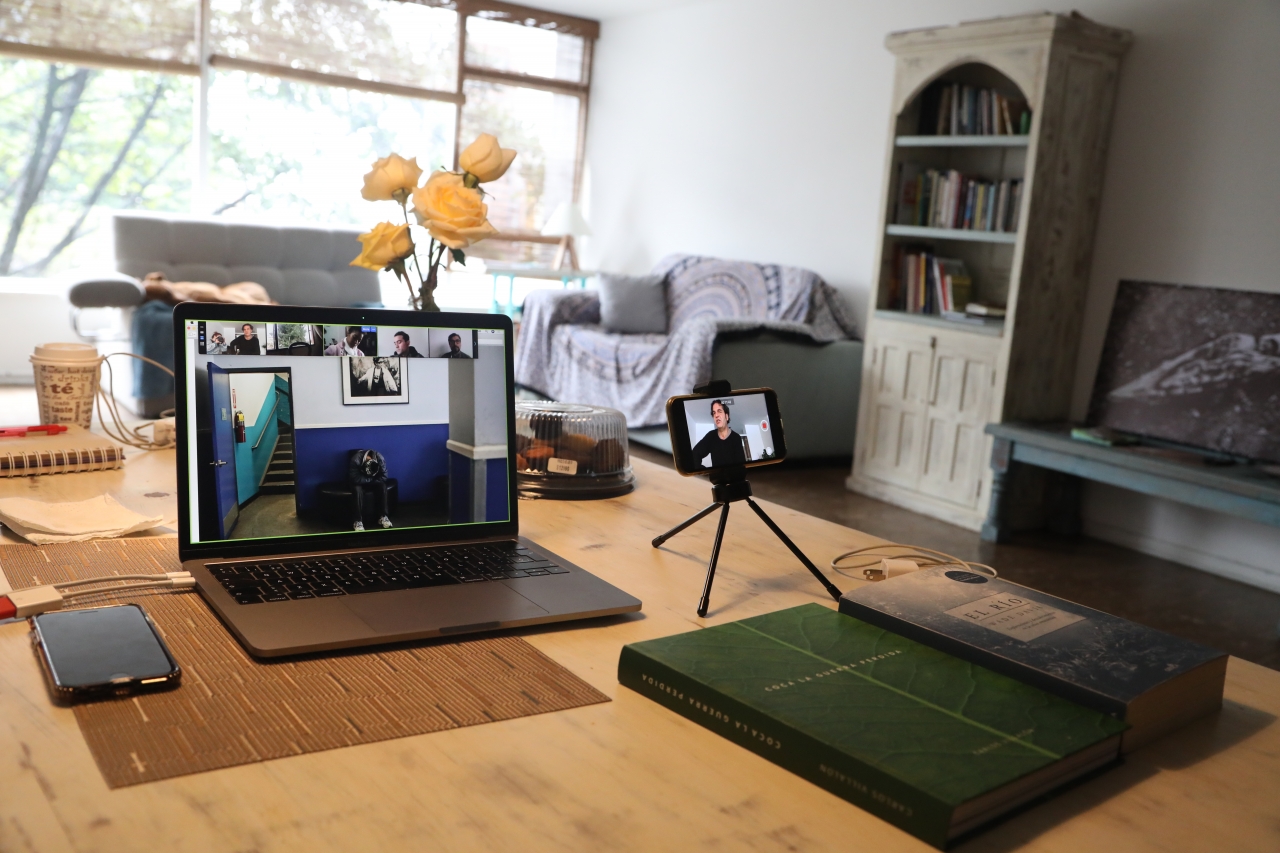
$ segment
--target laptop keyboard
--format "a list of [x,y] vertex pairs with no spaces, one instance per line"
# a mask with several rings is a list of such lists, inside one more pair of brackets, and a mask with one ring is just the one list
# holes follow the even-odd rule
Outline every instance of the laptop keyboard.
[[211,564],[206,567],[239,604],[275,602],[531,577],[540,577],[569,572],[539,554],[514,542],[501,542],[346,554],[324,557],[258,560]]

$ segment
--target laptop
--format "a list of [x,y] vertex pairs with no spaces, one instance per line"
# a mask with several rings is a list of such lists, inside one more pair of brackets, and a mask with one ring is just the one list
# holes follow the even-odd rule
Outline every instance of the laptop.
[[516,471],[512,323],[504,315],[183,303],[174,309],[180,557],[204,598],[251,655],[270,657],[637,612],[642,602],[519,534]]

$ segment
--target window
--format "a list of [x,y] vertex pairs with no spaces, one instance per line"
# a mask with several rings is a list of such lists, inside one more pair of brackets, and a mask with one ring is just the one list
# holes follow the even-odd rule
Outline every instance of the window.
[[189,164],[195,82],[194,77],[79,66],[0,57],[0,242],[0,275],[48,275],[75,266],[101,267],[112,252],[106,212],[113,208],[189,211],[191,186]]
[[210,48],[216,65],[266,71],[285,69],[440,92],[456,92],[458,15],[453,11],[421,3],[396,0],[210,0]]
[[0,7],[0,40],[7,55],[39,56],[74,62],[77,57],[141,62],[147,65],[194,66],[198,64],[195,25],[199,0],[139,0],[123,10],[120,3],[112,0],[18,0]]
[[472,67],[537,76],[576,83],[584,83],[586,40],[581,36],[478,17],[469,17],[467,21],[466,64]]
[[503,231],[478,256],[546,262],[555,246],[538,232],[555,207],[578,193],[595,22],[497,2],[457,0],[137,0],[123,7],[106,0],[23,0],[0,9],[0,276],[49,274],[72,266],[99,265],[111,250],[106,218],[110,209],[138,208],[369,226],[370,210],[359,198],[360,178],[373,160],[392,151],[417,158],[423,169],[453,168],[460,145],[487,131],[521,152],[517,164],[502,180],[488,186],[491,220]]
[[424,169],[451,168],[454,147],[455,109],[452,104],[307,83],[238,71],[215,71],[209,93],[209,125],[211,140],[208,189],[212,213],[254,217],[270,212],[313,222],[370,226],[370,207],[360,196],[361,176],[372,162],[390,151],[413,152]]
[[490,260],[550,264],[558,238],[542,238],[541,229],[558,204],[579,198],[592,47],[599,26],[592,22],[540,12],[533,18],[520,16],[513,8],[486,10],[479,7],[466,17],[463,74],[464,103],[460,122],[462,143],[482,132],[494,132],[505,145],[521,152],[510,171],[500,180],[486,186],[490,220],[502,235],[477,245],[471,254]]
[[[462,140],[466,141],[487,130],[496,134],[504,146],[518,149],[519,154],[511,169],[499,180],[486,186],[489,219],[502,233],[536,235],[559,203],[573,200],[581,97],[537,89],[470,79],[465,84],[466,103],[462,117]],[[476,245],[477,256],[517,259],[499,243]],[[527,251],[518,259],[534,260]],[[540,244],[525,243],[528,250]]]

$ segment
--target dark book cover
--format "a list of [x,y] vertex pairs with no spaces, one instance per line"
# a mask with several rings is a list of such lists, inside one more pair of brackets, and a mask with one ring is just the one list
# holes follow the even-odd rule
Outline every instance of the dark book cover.
[[922,261],[923,283],[925,295],[924,304],[924,314],[939,314],[939,309],[937,302],[937,287],[932,260],[932,255],[928,253],[921,254]]
[[1007,581],[971,572],[934,567],[851,590],[841,598],[840,611],[1104,713],[1129,721],[1135,728],[1126,735],[1126,752],[1221,705],[1227,655],[1217,650]]
[[944,86],[940,84],[933,84],[926,88],[921,98],[917,129],[917,135],[934,135],[937,131],[939,122],[938,117],[943,96]]
[[1124,723],[814,603],[720,626],[625,646],[619,661],[619,682],[938,847],[1021,803],[1116,758]]

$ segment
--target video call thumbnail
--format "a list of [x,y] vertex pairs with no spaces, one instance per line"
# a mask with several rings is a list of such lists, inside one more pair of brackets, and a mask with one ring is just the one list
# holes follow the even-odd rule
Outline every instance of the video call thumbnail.
[[270,538],[510,520],[508,462],[504,452],[508,437],[505,336],[502,330],[194,321],[187,328],[196,350],[188,367],[195,398],[187,401],[189,422],[195,424],[198,451],[188,470],[197,490],[193,511],[193,541]]
[[756,393],[710,399],[686,400],[684,405],[692,458],[703,468],[738,465],[775,457],[775,450],[765,395]]
[[237,322],[232,321],[214,322],[199,321],[197,329],[197,352],[201,355],[265,355],[346,357],[477,358],[480,332],[492,330],[424,328],[405,329],[362,325],[358,326]]

